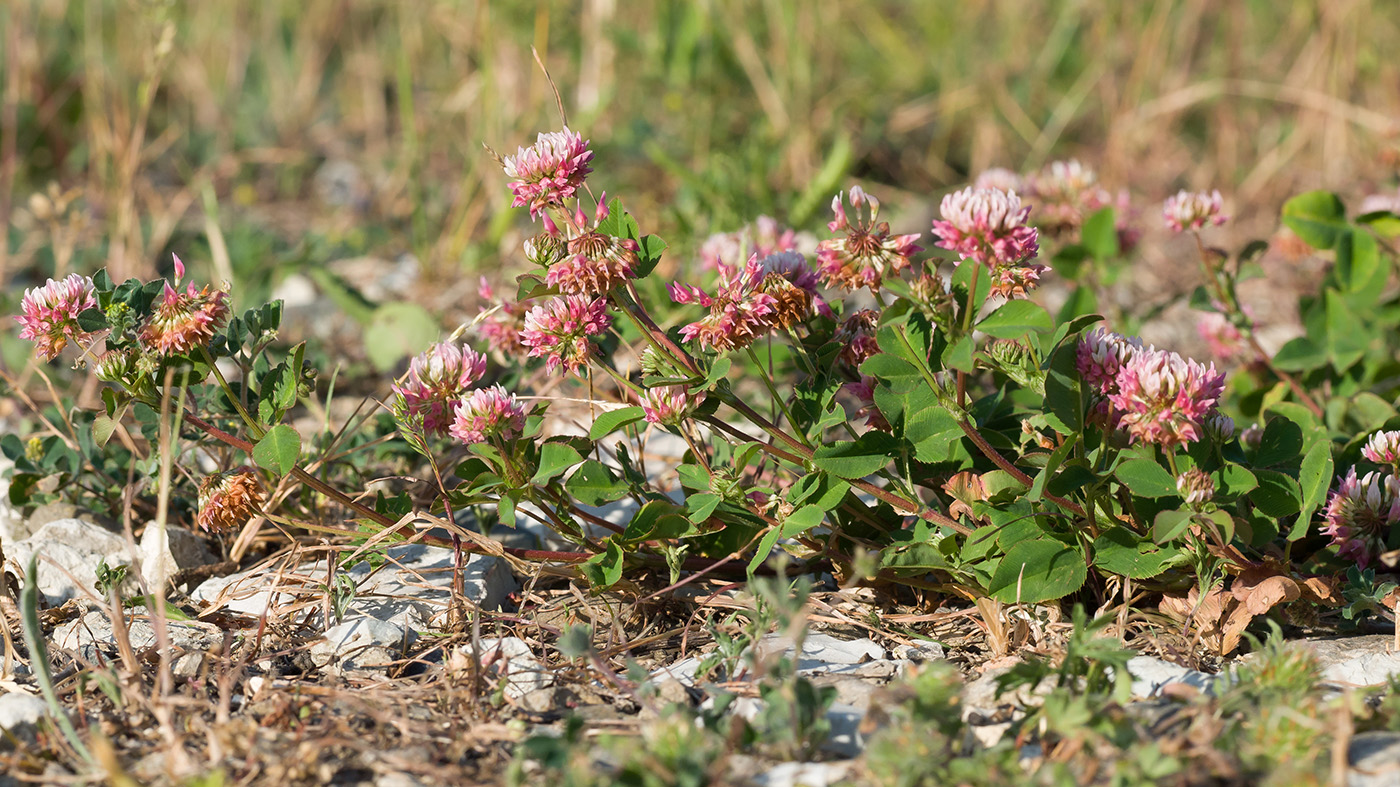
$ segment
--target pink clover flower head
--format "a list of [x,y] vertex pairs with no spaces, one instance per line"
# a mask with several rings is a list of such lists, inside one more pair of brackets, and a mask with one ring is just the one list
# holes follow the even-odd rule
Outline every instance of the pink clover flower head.
[[1247,356],[1249,349],[1239,329],[1223,314],[1216,312],[1209,312],[1202,315],[1197,323],[1197,333],[1207,345],[1210,356],[1223,362],[1231,361]]
[[528,309],[524,304],[504,298],[497,300],[493,289],[484,276],[480,278],[478,293],[483,305],[473,323],[473,331],[484,340],[489,351],[498,352],[507,358],[519,356],[525,348],[520,339],[520,331],[524,326],[524,316]]
[[[840,193],[832,201],[834,218],[827,226],[834,233],[843,233],[842,237],[823,240],[818,245],[817,252],[822,280],[826,285],[850,291],[865,287],[877,293],[885,275],[897,272],[908,266],[912,255],[923,249],[915,244],[918,234],[893,235],[887,222],[878,221],[879,202],[856,185],[849,191],[849,202],[855,214],[855,220],[848,219]],[[862,222],[860,215],[863,206],[868,209],[868,218]]]
[[474,350],[449,342],[436,344],[413,359],[403,382],[394,384],[393,389],[399,400],[394,411],[410,418],[421,416],[424,430],[437,435],[446,435],[452,423],[455,404],[486,372],[486,357]]
[[853,312],[844,318],[838,327],[833,339],[843,347],[837,360],[856,370],[863,361],[879,352],[876,334],[880,313],[871,309],[863,309]]
[[[140,334],[140,340],[148,349],[162,356],[189,352],[208,343],[228,317],[227,292],[221,288],[211,291],[208,285],[197,290],[191,281],[182,292],[167,281],[160,301]],[[177,277],[184,272],[181,263],[176,270]]]
[[677,425],[687,418],[705,401],[706,395],[702,390],[692,395],[683,384],[646,389],[641,401],[646,422],[661,425]]
[[1082,380],[1091,386],[1100,394],[1109,395],[1117,392],[1117,378],[1120,370],[1130,359],[1145,349],[1140,338],[1129,338],[1102,328],[1095,328],[1081,337],[1076,348],[1076,368]]
[[1187,230],[1198,231],[1208,224],[1219,225],[1224,224],[1229,217],[1224,215],[1222,197],[1218,190],[1191,193],[1183,189],[1164,202],[1163,214],[1167,228],[1179,233]]
[[560,205],[573,196],[591,172],[589,162],[594,158],[588,142],[565,126],[562,131],[539,134],[536,143],[528,148],[521,147],[515,156],[505,156],[503,167],[506,174],[515,180],[508,185],[514,197],[512,207],[528,207],[532,219],[547,206]]
[[79,327],[77,318],[85,309],[96,308],[95,285],[90,278],[74,273],[60,281],[49,279],[44,286],[26,290],[22,299],[21,314],[14,317],[21,327],[20,337],[33,342],[40,357],[47,361],[57,357],[69,341],[86,335]]
[[1033,258],[1038,252],[1038,232],[1026,224],[1031,208],[1023,205],[1016,193],[993,188],[979,189],[968,188],[944,195],[940,209],[942,220],[933,220],[933,233],[941,238],[935,245],[957,252],[962,260],[972,259],[983,263],[990,270]]
[[1224,388],[1224,375],[1217,372],[1213,365],[1207,367],[1170,351],[1146,350],[1135,354],[1121,366],[1116,379],[1118,391],[1109,395],[1109,401],[1120,414],[1119,426],[1127,431],[1133,441],[1171,447],[1201,439],[1203,419],[1213,410]]
[[764,290],[763,286],[769,274],[754,255],[740,268],[722,267],[714,296],[691,285],[672,283],[668,289],[674,303],[699,305],[711,311],[704,319],[681,327],[683,339],[720,352],[726,352],[745,347],[772,329],[779,317],[780,300]]
[[608,314],[606,299],[576,295],[569,295],[554,298],[530,310],[525,316],[524,327],[520,334],[521,342],[529,349],[528,356],[545,358],[547,371],[551,373],[562,367],[571,373],[576,373],[588,364],[596,349],[590,338],[605,333],[612,321]]
[[1354,561],[1363,569],[1387,549],[1387,540],[1391,530],[1400,520],[1400,476],[1371,472],[1359,479],[1353,466],[1345,477],[1340,477],[1338,487],[1332,492],[1327,505],[1322,532],[1332,538],[1331,544],[1337,547],[1340,556]]
[[565,250],[560,259],[549,267],[546,273],[546,283],[563,293],[571,295],[603,296],[617,286],[634,277],[634,270],[638,262],[639,243],[631,239],[614,237],[597,231],[595,226],[609,215],[605,203],[600,201],[593,227],[588,227],[581,209],[575,213],[575,223],[564,229]]
[[1198,468],[1191,468],[1180,475],[1177,480],[1177,490],[1187,504],[1200,505],[1207,502],[1213,498],[1215,493],[1215,485],[1211,476]]
[[1400,431],[1382,431],[1377,432],[1371,436],[1362,450],[1362,456],[1373,463],[1395,466],[1400,466]]
[[775,218],[760,214],[753,223],[736,231],[712,234],[700,247],[701,270],[716,270],[721,266],[738,267],[751,255],[756,254],[761,258],[780,252],[797,250],[796,232],[779,224]]
[[1028,293],[1037,286],[1041,276],[1049,267],[1034,263],[999,265],[992,271],[992,279],[989,295],[1001,297],[1008,300],[1028,297]]
[[1025,179],[1025,194],[1037,201],[1035,223],[1053,235],[1079,228],[1087,216],[1111,203],[1113,199],[1109,192],[1100,186],[1095,171],[1076,160],[1053,162],[1039,172]]
[[450,435],[468,446],[494,439],[511,440],[521,435],[525,425],[526,415],[525,406],[498,384],[489,388],[476,389],[459,401],[454,410],[454,420],[449,429]]
[[1025,181],[1022,176],[1008,169],[996,167],[985,170],[979,174],[971,186],[974,190],[991,189],[996,189],[1006,192],[1020,192],[1025,190]]

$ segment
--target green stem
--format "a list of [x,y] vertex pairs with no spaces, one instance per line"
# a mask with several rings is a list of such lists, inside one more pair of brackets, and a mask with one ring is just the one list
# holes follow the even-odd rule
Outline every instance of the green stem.
[[202,357],[210,367],[219,385],[229,399],[254,438],[259,440],[266,434],[260,424],[254,420],[244,407],[240,397],[236,395],[218,367],[214,359],[205,346],[200,345],[199,350]]
[[[789,409],[770,378],[762,372],[762,364],[751,344],[746,349],[749,356],[760,369],[759,375],[769,392],[772,398],[784,417],[793,428],[797,430],[798,426]],[[810,445],[810,441],[799,431],[798,436],[804,444]]]

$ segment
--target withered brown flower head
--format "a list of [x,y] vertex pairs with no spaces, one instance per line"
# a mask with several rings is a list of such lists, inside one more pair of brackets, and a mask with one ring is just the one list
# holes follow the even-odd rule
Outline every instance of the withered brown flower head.
[[242,526],[253,515],[257,513],[263,502],[262,494],[255,474],[245,467],[236,470],[209,475],[201,483],[199,493],[199,508],[197,523],[200,529],[213,533],[226,532]]

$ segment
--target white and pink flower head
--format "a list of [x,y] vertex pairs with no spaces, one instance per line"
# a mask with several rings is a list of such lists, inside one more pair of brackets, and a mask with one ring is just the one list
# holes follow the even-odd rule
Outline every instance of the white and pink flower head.
[[454,419],[449,431],[452,436],[466,445],[473,445],[495,439],[506,441],[518,438],[525,428],[526,414],[525,407],[515,396],[497,384],[489,388],[476,389],[456,403]]
[[522,344],[529,348],[530,357],[545,357],[547,371],[552,373],[561,367],[574,374],[589,363],[596,349],[590,337],[603,335],[611,325],[611,317],[606,313],[607,301],[603,298],[594,298],[578,295],[568,295],[554,298],[543,304],[532,308],[526,315],[520,337]]
[[681,304],[694,304],[711,310],[705,318],[680,328],[685,340],[721,352],[726,352],[745,347],[772,329],[779,314],[779,299],[764,290],[763,286],[769,274],[755,254],[740,268],[721,267],[715,293],[711,295],[694,286],[673,282],[668,289],[673,302]]
[[1217,372],[1213,365],[1207,367],[1170,351],[1146,350],[1135,354],[1122,365],[1116,379],[1118,391],[1107,398],[1120,416],[1118,425],[1127,431],[1133,442],[1154,444],[1168,448],[1199,440],[1203,434],[1203,420],[1212,412],[1224,388],[1224,375]]
[[1076,368],[1082,380],[1104,396],[1117,392],[1117,374],[1125,363],[1145,348],[1140,338],[1126,337],[1103,328],[1096,328],[1081,336],[1076,348]]
[[75,273],[59,281],[50,278],[44,286],[26,290],[22,299],[21,314],[14,317],[21,327],[20,337],[33,342],[40,357],[47,361],[56,357],[70,341],[87,336],[79,327],[77,318],[85,310],[96,307],[95,286],[91,279]]
[[560,131],[539,134],[536,143],[529,148],[521,147],[515,156],[505,156],[503,167],[506,174],[515,180],[508,185],[514,197],[512,207],[528,207],[532,219],[550,205],[563,205],[584,183],[587,176],[592,171],[588,163],[594,158],[587,141],[566,126]]
[[410,418],[421,416],[425,432],[446,436],[453,420],[453,409],[460,397],[485,376],[487,358],[474,350],[448,341],[436,344],[412,360],[408,372],[403,381],[393,386],[403,413]]
[[1383,430],[1377,432],[1370,437],[1362,450],[1362,455],[1368,460],[1376,464],[1389,465],[1395,468],[1400,468],[1400,431],[1389,431]]
[[706,399],[705,391],[698,391],[692,394],[682,385],[651,387],[645,391],[641,400],[646,422],[661,425],[677,425],[690,416]]
[[1198,231],[1208,224],[1219,226],[1230,218],[1223,213],[1223,201],[1221,193],[1217,190],[1209,192],[1189,192],[1183,190],[1165,200],[1163,210],[1164,219],[1167,227],[1175,232],[1182,232],[1187,230]]
[[1400,521],[1400,476],[1372,471],[1359,479],[1353,466],[1344,477],[1340,477],[1338,487],[1332,492],[1327,505],[1323,533],[1330,536],[1341,557],[1355,561],[1363,569],[1388,549],[1388,536]]
[[[878,221],[879,201],[855,185],[849,192],[849,203],[855,216],[854,220],[849,219],[842,201],[842,194],[837,194],[832,201],[833,219],[828,225],[829,230],[843,236],[822,241],[818,244],[819,273],[826,285],[850,291],[866,287],[873,293],[879,290],[884,276],[897,272],[908,266],[912,255],[923,249],[915,244],[918,234],[893,235],[887,222]],[[864,208],[868,217],[862,220],[861,213]]]

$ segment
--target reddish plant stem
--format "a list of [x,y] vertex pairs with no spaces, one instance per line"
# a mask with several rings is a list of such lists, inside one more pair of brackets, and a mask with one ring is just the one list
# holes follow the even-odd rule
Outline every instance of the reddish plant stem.
[[[1001,469],[1012,475],[1018,482],[1028,487],[1033,486],[1033,479],[1023,471],[1016,467],[1004,457],[992,446],[980,434],[966,419],[960,419],[959,424],[967,437],[972,440],[982,453],[990,459]],[[1082,506],[1066,499],[1043,492],[1041,496],[1081,517],[1087,517],[1087,513]]]

